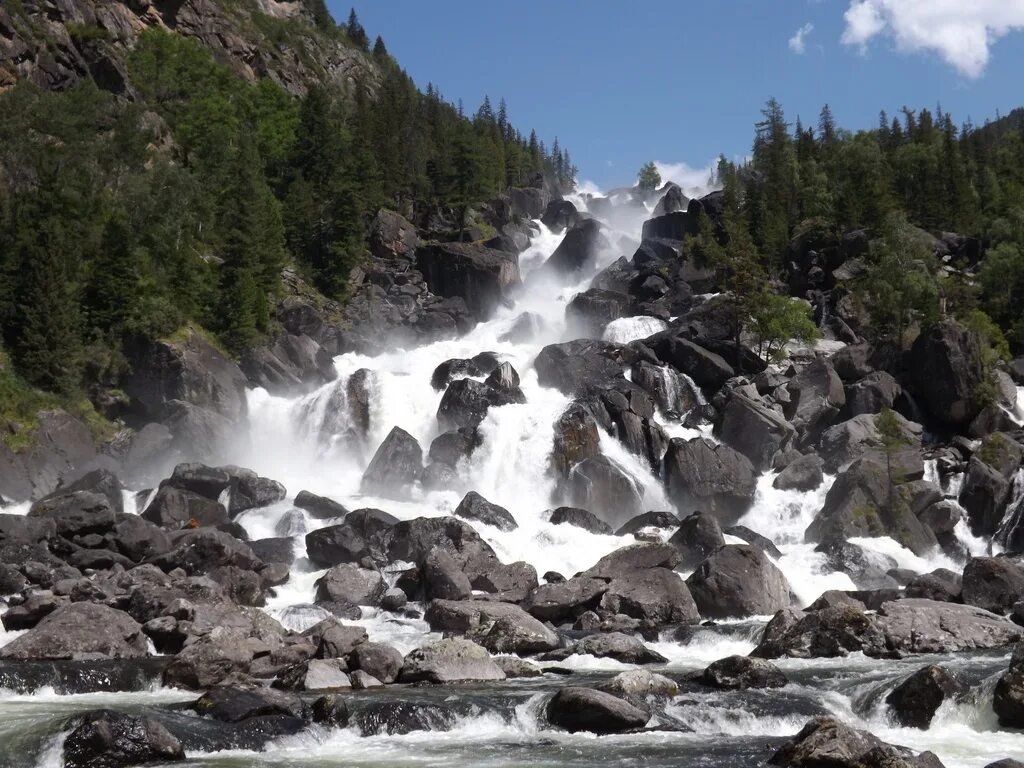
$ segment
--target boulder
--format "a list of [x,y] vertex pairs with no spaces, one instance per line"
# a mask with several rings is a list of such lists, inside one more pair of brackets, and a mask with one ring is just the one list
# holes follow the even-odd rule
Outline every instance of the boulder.
[[645,240],[655,238],[682,241],[689,236],[696,236],[699,232],[699,217],[696,211],[700,207],[691,200],[689,204],[694,205],[694,210],[679,210],[656,216],[644,222],[641,236]]
[[230,518],[224,506],[215,500],[195,492],[170,485],[163,485],[140,517],[168,530],[178,530],[186,527],[203,526],[220,526],[230,522]]
[[481,439],[477,431],[472,428],[458,428],[460,429],[442,433],[432,441],[428,453],[428,457],[431,462],[445,465],[455,468],[463,458],[468,458],[481,443]]
[[[863,414],[829,427],[823,432],[819,444],[818,454],[824,459],[826,473],[834,474],[853,463],[857,458],[871,458],[875,463],[885,466],[886,457],[875,421],[877,416]],[[924,466],[921,454],[921,426],[905,419],[896,412],[895,417],[898,422],[906,444],[898,449],[891,459],[894,472],[907,481],[923,477]]]
[[481,641],[482,646],[493,653],[518,654],[523,655],[554,650],[560,643],[558,634],[524,611],[510,611],[501,616],[495,621]]
[[310,532],[305,538],[307,556],[312,564],[320,568],[328,568],[344,563],[360,563],[365,558],[374,558],[374,553],[370,545],[358,530],[345,522],[339,525],[329,526]]
[[768,761],[768,765],[790,768],[942,768],[942,763],[929,752],[916,757],[907,749],[887,744],[868,732],[854,729],[833,717],[821,716],[813,719],[795,736],[785,743]]
[[933,417],[947,427],[956,428],[966,427],[979,412],[980,406],[976,393],[984,381],[985,374],[979,342],[975,334],[954,320],[944,320],[933,325],[918,336],[909,353],[907,364],[913,389]]
[[673,530],[679,527],[680,520],[675,514],[665,511],[649,511],[633,518],[614,532],[616,536],[635,535],[645,529]]
[[625,573],[609,582],[607,590],[602,596],[599,604],[601,608],[614,614],[629,616],[655,625],[670,624],[694,624],[700,620],[697,608],[684,582],[676,572],[667,568],[656,567],[649,569]]
[[574,296],[566,307],[565,314],[568,326],[573,335],[592,338],[600,338],[605,327],[611,322],[627,314],[630,301],[628,296],[618,292],[593,287]]
[[691,571],[720,547],[725,544],[723,533],[717,519],[713,515],[697,512],[685,517],[668,542],[679,552],[681,560],[679,566],[682,570]]
[[564,493],[571,505],[586,508],[611,527],[617,527],[641,512],[643,508],[643,489],[638,480],[628,473],[621,466],[604,456],[584,459],[572,467],[564,486]]
[[648,697],[655,697],[661,699],[670,699],[678,693],[679,687],[675,681],[663,675],[652,672],[646,669],[632,669],[618,674],[606,682],[599,685],[600,690],[631,702],[642,702],[646,704]]
[[668,659],[649,648],[637,637],[619,632],[608,632],[587,636],[568,647],[548,654],[543,658],[560,660],[574,654],[591,655],[600,658],[610,658],[623,663],[632,664],[665,663]]
[[582,576],[596,578],[613,579],[634,571],[642,571],[654,568],[663,568],[672,569],[679,565],[680,559],[678,552],[671,546],[663,543],[643,542],[622,547],[602,557],[595,565],[583,572]]
[[926,555],[939,546],[934,532],[922,523],[913,512],[903,486],[898,486],[887,474],[885,468],[869,458],[860,458],[839,474],[827,494],[822,510],[806,529],[806,541],[818,543],[823,549],[842,544],[852,537],[866,537],[889,536],[918,555]]
[[760,550],[770,557],[777,560],[781,558],[783,554],[772,540],[760,534],[745,526],[739,525],[723,528],[723,534],[736,537],[748,544]]
[[521,283],[517,257],[513,254],[469,243],[437,243],[423,246],[416,250],[416,267],[422,273],[428,287],[436,295],[446,297],[457,297],[463,299],[472,316],[479,321],[489,320],[497,308],[505,304],[509,291]]
[[451,556],[442,549],[430,551],[423,566],[423,576],[428,596],[433,599],[454,600],[463,600],[469,598],[472,593],[472,586],[469,579]]
[[962,575],[946,569],[939,568],[930,573],[915,575],[907,583],[905,589],[905,596],[911,598],[923,598],[933,600],[949,602],[961,602],[962,594]]
[[997,469],[982,461],[976,456],[971,456],[958,500],[966,513],[966,517],[972,533],[977,536],[991,536],[995,534],[1003,518],[1008,499],[1010,483]]
[[253,717],[280,715],[301,718],[306,714],[304,702],[296,696],[271,689],[250,690],[231,686],[218,686],[209,690],[191,705],[197,714],[220,722],[237,723]]
[[724,383],[735,375],[735,370],[723,357],[682,336],[667,335],[647,340],[647,344],[659,360],[672,366],[677,370],[688,376],[699,386],[709,391],[718,391]]
[[780,490],[806,492],[819,487],[823,481],[823,469],[824,463],[820,456],[812,453],[798,458],[788,464],[784,470],[773,480],[773,487]]
[[316,519],[326,519],[343,518],[348,514],[348,510],[342,505],[328,498],[314,494],[302,489],[295,498],[294,503],[295,507],[304,510],[312,517]]
[[405,658],[398,678],[399,682],[406,683],[422,682],[441,683],[494,680],[502,680],[506,677],[501,670],[491,659],[486,649],[469,640],[453,638],[431,642],[410,652]]
[[551,200],[541,217],[541,222],[553,232],[557,234],[575,225],[579,220],[579,214],[574,204],[568,200]]
[[574,466],[586,459],[597,459],[600,455],[600,436],[595,419],[586,407],[574,402],[560,415],[553,426],[553,444],[551,458],[551,467],[557,477],[567,477]]
[[358,605],[377,606],[388,586],[378,571],[365,569],[351,563],[343,563],[332,568],[316,582],[316,598],[318,602],[346,602]]
[[126,613],[102,604],[75,602],[58,607],[40,620],[32,629],[0,648],[0,658],[24,660],[57,660],[132,659],[148,656],[146,638],[139,623]]
[[686,582],[701,615],[707,618],[730,618],[772,614],[789,606],[791,599],[789,584],[780,570],[759,550],[748,545],[724,545],[702,562]]
[[487,524],[506,532],[517,529],[518,525],[510,512],[505,508],[487,501],[484,497],[474,491],[468,492],[453,512],[455,516]]
[[805,440],[812,441],[827,427],[834,421],[846,403],[846,397],[842,382],[832,365],[827,360],[818,358],[801,370],[786,386],[790,401],[786,405],[786,416],[792,423],[796,430]]
[[569,274],[591,268],[599,251],[609,247],[609,243],[602,231],[603,227],[597,219],[582,219],[569,228],[558,246],[543,266],[543,270],[563,274]]
[[706,438],[682,439],[673,437],[663,460],[663,467],[666,489],[679,510],[704,509],[714,515],[722,522],[733,522],[751,505],[756,487],[756,477],[753,465],[746,457],[726,445],[717,444]]
[[874,415],[879,413],[886,408],[893,408],[897,400],[902,393],[902,389],[894,377],[886,371],[877,371],[871,373],[846,387],[846,411],[851,417],[866,414]]
[[585,577],[576,577],[563,582],[540,585],[531,591],[522,605],[530,614],[543,621],[560,621],[573,618],[586,611],[596,607],[601,597],[607,589],[607,582],[601,579]]
[[1008,671],[998,679],[994,692],[993,707],[1001,726],[1017,729],[1024,728],[1024,642],[1017,646],[1012,655]]
[[361,486],[362,492],[389,497],[401,497],[408,494],[409,489],[418,479],[423,469],[422,458],[422,450],[414,437],[396,425],[378,448],[364,473]]
[[623,378],[622,347],[611,342],[585,339],[544,346],[536,358],[534,364],[540,386],[555,388],[569,396],[584,395],[618,379]]
[[171,550],[152,559],[152,563],[166,572],[179,568],[192,575],[212,573],[216,568],[230,566],[246,571],[261,571],[264,565],[246,544],[227,533],[210,528],[200,528],[192,530],[184,530],[170,534]]
[[964,568],[962,580],[962,598],[964,603],[998,614],[1008,614],[1024,594],[1024,566],[1008,557],[983,557],[970,559]]
[[923,729],[928,729],[936,712],[945,700],[960,697],[968,691],[967,686],[943,667],[936,665],[931,665],[918,670],[901,681],[885,698],[894,719],[902,726]]
[[81,491],[86,491],[104,496],[109,503],[111,509],[118,514],[123,512],[123,495],[124,487],[116,475],[108,469],[101,468],[90,471],[69,483],[63,483],[54,491],[43,497],[41,501],[57,496],[65,495]]
[[0,495],[8,499],[23,499],[36,498],[52,492],[67,478],[75,477],[96,464],[98,458],[95,441],[89,429],[83,422],[60,409],[39,411],[35,414],[36,426],[32,434],[31,444],[23,450],[15,452],[0,440]]
[[398,213],[387,209],[379,209],[370,225],[368,241],[371,253],[378,259],[391,260],[412,261],[416,249],[420,241],[415,226]]
[[332,691],[345,690],[352,687],[351,680],[348,674],[348,668],[344,660],[339,658],[326,658],[322,659],[310,659],[287,669],[274,684],[286,690],[311,692],[318,691]]
[[249,636],[244,630],[227,626],[218,628],[200,637],[177,654],[164,671],[164,685],[193,689],[207,689],[212,686],[240,679],[248,674],[254,658],[254,650],[248,642]]
[[455,714],[450,707],[436,705],[415,701],[380,701],[361,708],[354,715],[359,731],[363,736],[386,735],[390,736],[403,735],[419,731],[442,732],[450,730],[454,726]]
[[611,694],[589,688],[575,687],[566,687],[558,690],[547,705],[546,714],[548,721],[554,726],[574,733],[584,731],[599,734],[618,733],[642,728],[650,719],[650,715],[641,709]]
[[783,688],[788,682],[784,673],[772,663],[762,659],[733,655],[713,662],[702,672],[698,679],[703,685],[726,690],[745,690],[751,688]]
[[396,680],[402,667],[403,661],[402,654],[392,647],[381,643],[365,642],[356,646],[348,657],[349,665],[352,669],[366,672],[381,682],[387,684]]
[[63,742],[63,765],[67,768],[119,768],[159,762],[160,764],[185,761],[185,753],[181,742],[154,718],[146,716],[135,716],[110,710],[96,710],[75,719],[76,725]]
[[389,529],[385,537],[387,556],[391,561],[400,560],[422,566],[433,549],[439,548],[450,554],[462,571],[472,580],[481,575],[494,571],[500,564],[493,550],[468,523],[453,517],[433,517],[399,521]]
[[552,511],[549,520],[552,524],[559,525],[565,524],[583,529],[595,534],[612,535],[612,528],[586,509],[562,506]]
[[737,391],[730,394],[719,425],[719,437],[727,445],[744,455],[759,473],[771,467],[772,457],[779,451],[786,450],[796,435],[796,430],[782,415],[768,408],[759,401]]

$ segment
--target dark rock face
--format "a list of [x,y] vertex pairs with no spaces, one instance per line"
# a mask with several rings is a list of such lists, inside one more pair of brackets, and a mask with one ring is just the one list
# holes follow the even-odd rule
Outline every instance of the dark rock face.
[[85,715],[64,742],[63,752],[65,768],[119,768],[157,762],[163,763],[182,761],[186,758],[181,742],[157,721],[149,717],[136,717],[109,710],[99,710]]
[[566,581],[541,585],[531,591],[523,606],[529,613],[540,620],[556,622],[576,617],[580,614],[597,606],[601,597],[607,589],[607,582],[602,579],[583,577],[576,577]]
[[194,492],[177,488],[166,484],[161,488],[142,514],[142,518],[169,530],[177,530],[189,525],[210,526],[226,525],[230,520],[227,511],[219,502]]
[[705,669],[699,678],[701,683],[716,688],[730,690],[744,690],[750,688],[775,688],[784,687],[788,681],[785,675],[773,664],[764,660],[734,655],[714,662]]
[[544,265],[543,269],[562,274],[577,272],[591,267],[599,251],[608,247],[609,243],[602,232],[602,225],[595,219],[583,219],[574,224],[566,233],[562,241]]
[[1012,656],[1008,671],[998,680],[994,693],[993,707],[1002,726],[1014,728],[1024,728],[1024,642],[1016,647]]
[[1006,556],[996,558],[972,558],[964,568],[962,583],[962,596],[964,603],[998,614],[1008,614],[1024,593],[1024,567]]
[[709,618],[722,618],[772,614],[789,606],[791,601],[790,588],[785,577],[763,552],[748,545],[725,545],[702,562],[686,582],[702,616]]
[[664,458],[664,475],[667,491],[680,510],[702,508],[715,515],[721,521],[732,522],[748,508],[753,499],[756,486],[756,478],[753,466],[746,457],[725,445],[717,444],[701,437],[689,441],[673,437]]
[[362,568],[350,563],[345,563],[334,567],[317,581],[317,600],[327,602],[344,602],[360,605],[374,606],[378,604],[387,587],[379,572]]
[[930,753],[923,753],[916,757],[909,750],[886,744],[868,732],[856,730],[831,717],[817,717],[809,722],[801,731],[778,750],[769,760],[767,764],[789,768],[942,768],[942,764]]
[[760,402],[735,391],[730,396],[722,415],[719,431],[719,436],[722,441],[745,456],[759,473],[769,467],[776,452],[787,449],[796,436],[796,430],[782,415],[768,408]]
[[885,698],[895,719],[903,726],[924,729],[928,728],[936,711],[946,699],[963,695],[968,688],[941,666],[931,665],[917,671],[905,679]]
[[863,414],[877,414],[885,408],[892,408],[903,390],[892,375],[884,371],[878,371],[869,374],[850,385],[846,387],[847,412],[851,417]]
[[623,348],[611,342],[581,339],[564,343],[548,345],[541,350],[534,363],[541,386],[553,387],[570,396],[587,394],[623,376]]
[[566,308],[566,319],[570,327],[577,335],[598,339],[606,325],[612,321],[626,314],[629,303],[629,297],[621,293],[597,288],[591,288],[574,296]]
[[643,226],[642,235],[643,239],[658,238],[681,241],[688,236],[696,236],[699,231],[699,221],[696,213],[680,210],[669,212],[646,221]]
[[945,425],[955,428],[968,425],[980,409],[974,394],[984,379],[979,343],[975,336],[966,328],[955,321],[947,320],[934,325],[919,336],[911,349],[908,364],[914,389],[932,416]]
[[847,402],[841,379],[829,362],[823,359],[817,359],[799,372],[787,385],[790,401],[786,409],[786,414],[799,434],[812,440],[833,422]]
[[245,352],[240,363],[241,369],[253,384],[262,387],[272,394],[285,394],[312,390],[334,379],[336,375],[331,355],[313,339],[305,335],[295,335],[282,331],[270,343]]
[[917,518],[899,486],[893,486],[884,468],[866,457],[856,461],[839,475],[827,495],[822,510],[806,530],[806,539],[826,547],[842,543],[851,537],[889,535],[920,556],[939,546],[934,533]]
[[547,719],[553,725],[571,732],[585,731],[600,734],[617,733],[642,728],[650,718],[649,714],[618,697],[593,689],[578,687],[567,687],[559,690],[547,705]]
[[364,492],[374,493],[385,496],[403,496],[419,478],[422,471],[422,450],[415,438],[396,425],[378,448],[364,474],[361,486]]
[[565,200],[553,200],[547,206],[541,218],[541,222],[556,234],[575,225],[579,220],[579,214],[573,203]]
[[433,549],[439,548],[450,554],[471,581],[485,574],[494,572],[500,564],[493,550],[467,522],[454,517],[418,518],[397,522],[385,535],[383,540],[389,560],[404,560],[422,566]]
[[551,515],[550,522],[557,525],[565,524],[575,526],[596,534],[612,535],[612,529],[608,524],[601,520],[586,509],[562,506],[554,510]]
[[0,442],[0,495],[12,499],[36,498],[54,491],[64,478],[77,476],[96,462],[97,452],[94,440],[86,425],[63,410],[40,411],[37,415],[38,424],[33,437],[34,445],[16,454],[4,443]]
[[573,467],[564,485],[565,495],[570,504],[588,509],[610,526],[619,526],[642,511],[642,485],[621,467],[604,456],[582,460]]
[[600,456],[600,437],[597,424],[593,416],[587,408],[577,403],[572,403],[558,418],[553,427],[553,445],[551,459],[551,468],[557,477],[567,477],[574,466],[585,459],[595,459]]
[[[886,458],[874,416],[865,414],[834,425],[823,432],[819,444],[818,453],[825,462],[825,472],[835,473],[845,468],[858,458],[869,458],[879,465],[885,466]],[[925,473],[921,451],[921,426],[907,420],[896,414],[906,445],[899,449],[892,458],[893,470],[906,480],[920,479]]]
[[696,624],[700,619],[696,605],[686,586],[678,574],[668,568],[656,567],[625,573],[609,582],[607,590],[601,597],[600,607],[612,613],[628,616],[655,624]]
[[466,600],[472,595],[472,586],[469,579],[450,555],[442,550],[434,550],[429,553],[423,566],[423,576],[428,596],[433,599],[454,600]]
[[714,516],[698,512],[686,517],[669,540],[669,544],[676,548],[681,557],[680,568],[684,570],[692,570],[719,548],[725,544],[723,533],[718,521]]
[[476,320],[487,320],[499,306],[505,302],[509,289],[521,283],[517,257],[508,253],[467,243],[443,243],[423,246],[416,251],[416,263],[431,291],[440,296],[462,298]]
[[695,383],[708,391],[717,391],[729,379],[735,375],[735,370],[724,358],[689,339],[679,336],[666,335],[659,338],[652,337],[647,343],[659,360],[672,366],[682,373],[688,375]]
[[470,520],[478,521],[496,527],[500,530],[505,531],[515,530],[518,526],[512,514],[505,508],[488,501],[475,491],[468,492],[453,512],[455,516]]
[[995,534],[1004,514],[1010,483],[996,468],[982,461],[976,456],[971,456],[959,498],[959,502],[966,512],[968,523],[973,533],[980,536],[991,536]]

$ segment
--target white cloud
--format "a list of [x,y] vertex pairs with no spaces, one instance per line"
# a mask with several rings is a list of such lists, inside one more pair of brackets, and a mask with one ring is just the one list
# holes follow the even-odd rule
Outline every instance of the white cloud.
[[999,39],[1012,31],[1024,29],[1024,0],[852,0],[844,15],[845,27],[841,40],[844,44],[859,48],[863,53],[872,39],[883,34],[891,36],[899,50],[910,52],[933,51],[968,78],[977,78],[982,74],[989,60],[991,46]]
[[788,41],[788,45],[791,51],[801,56],[806,51],[806,37],[814,30],[814,25],[809,22],[799,28]]
[[655,160],[654,164],[664,182],[671,181],[679,185],[689,197],[700,197],[716,188],[712,183],[712,179],[717,162],[713,162],[702,168],[694,168],[684,162],[672,163],[667,163]]

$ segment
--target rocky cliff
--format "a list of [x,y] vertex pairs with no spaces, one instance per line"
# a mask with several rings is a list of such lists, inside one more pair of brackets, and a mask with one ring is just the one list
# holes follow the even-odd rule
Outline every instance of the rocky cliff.
[[268,77],[294,95],[304,94],[312,82],[328,83],[351,95],[358,87],[373,91],[381,77],[370,56],[350,44],[339,31],[317,28],[309,7],[301,0],[280,3],[274,0],[6,0],[0,6],[0,91],[26,79],[46,89],[63,89],[90,76],[103,88],[129,97],[133,96],[124,61],[142,32],[152,27],[163,28],[199,41],[221,62],[249,81]]

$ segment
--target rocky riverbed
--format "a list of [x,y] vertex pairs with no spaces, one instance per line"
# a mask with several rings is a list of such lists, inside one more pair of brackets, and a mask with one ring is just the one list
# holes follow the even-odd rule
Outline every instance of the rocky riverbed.
[[[862,343],[828,291],[817,297],[826,338],[770,365],[735,339],[711,273],[690,262],[682,244],[700,212],[721,210],[715,193],[696,201],[671,188],[647,201],[627,195],[517,201],[531,210],[489,245],[424,243],[395,213],[377,218],[375,264],[357,290],[346,326],[329,328],[293,300],[279,309],[295,332],[241,370],[218,367],[175,391],[176,431],[147,450],[139,431],[116,462],[65,462],[53,483],[21,483],[27,497],[0,512],[0,764],[7,766],[588,765],[600,762],[719,766],[1013,766],[1024,754],[1024,459],[1018,393],[1009,371],[996,370],[997,400],[981,408],[969,396],[979,377],[970,336],[955,321],[940,322],[900,356]],[[793,281],[802,264],[834,273],[856,257],[856,242],[842,241],[812,260],[794,243]],[[890,408],[900,439],[884,441],[878,415]]]

